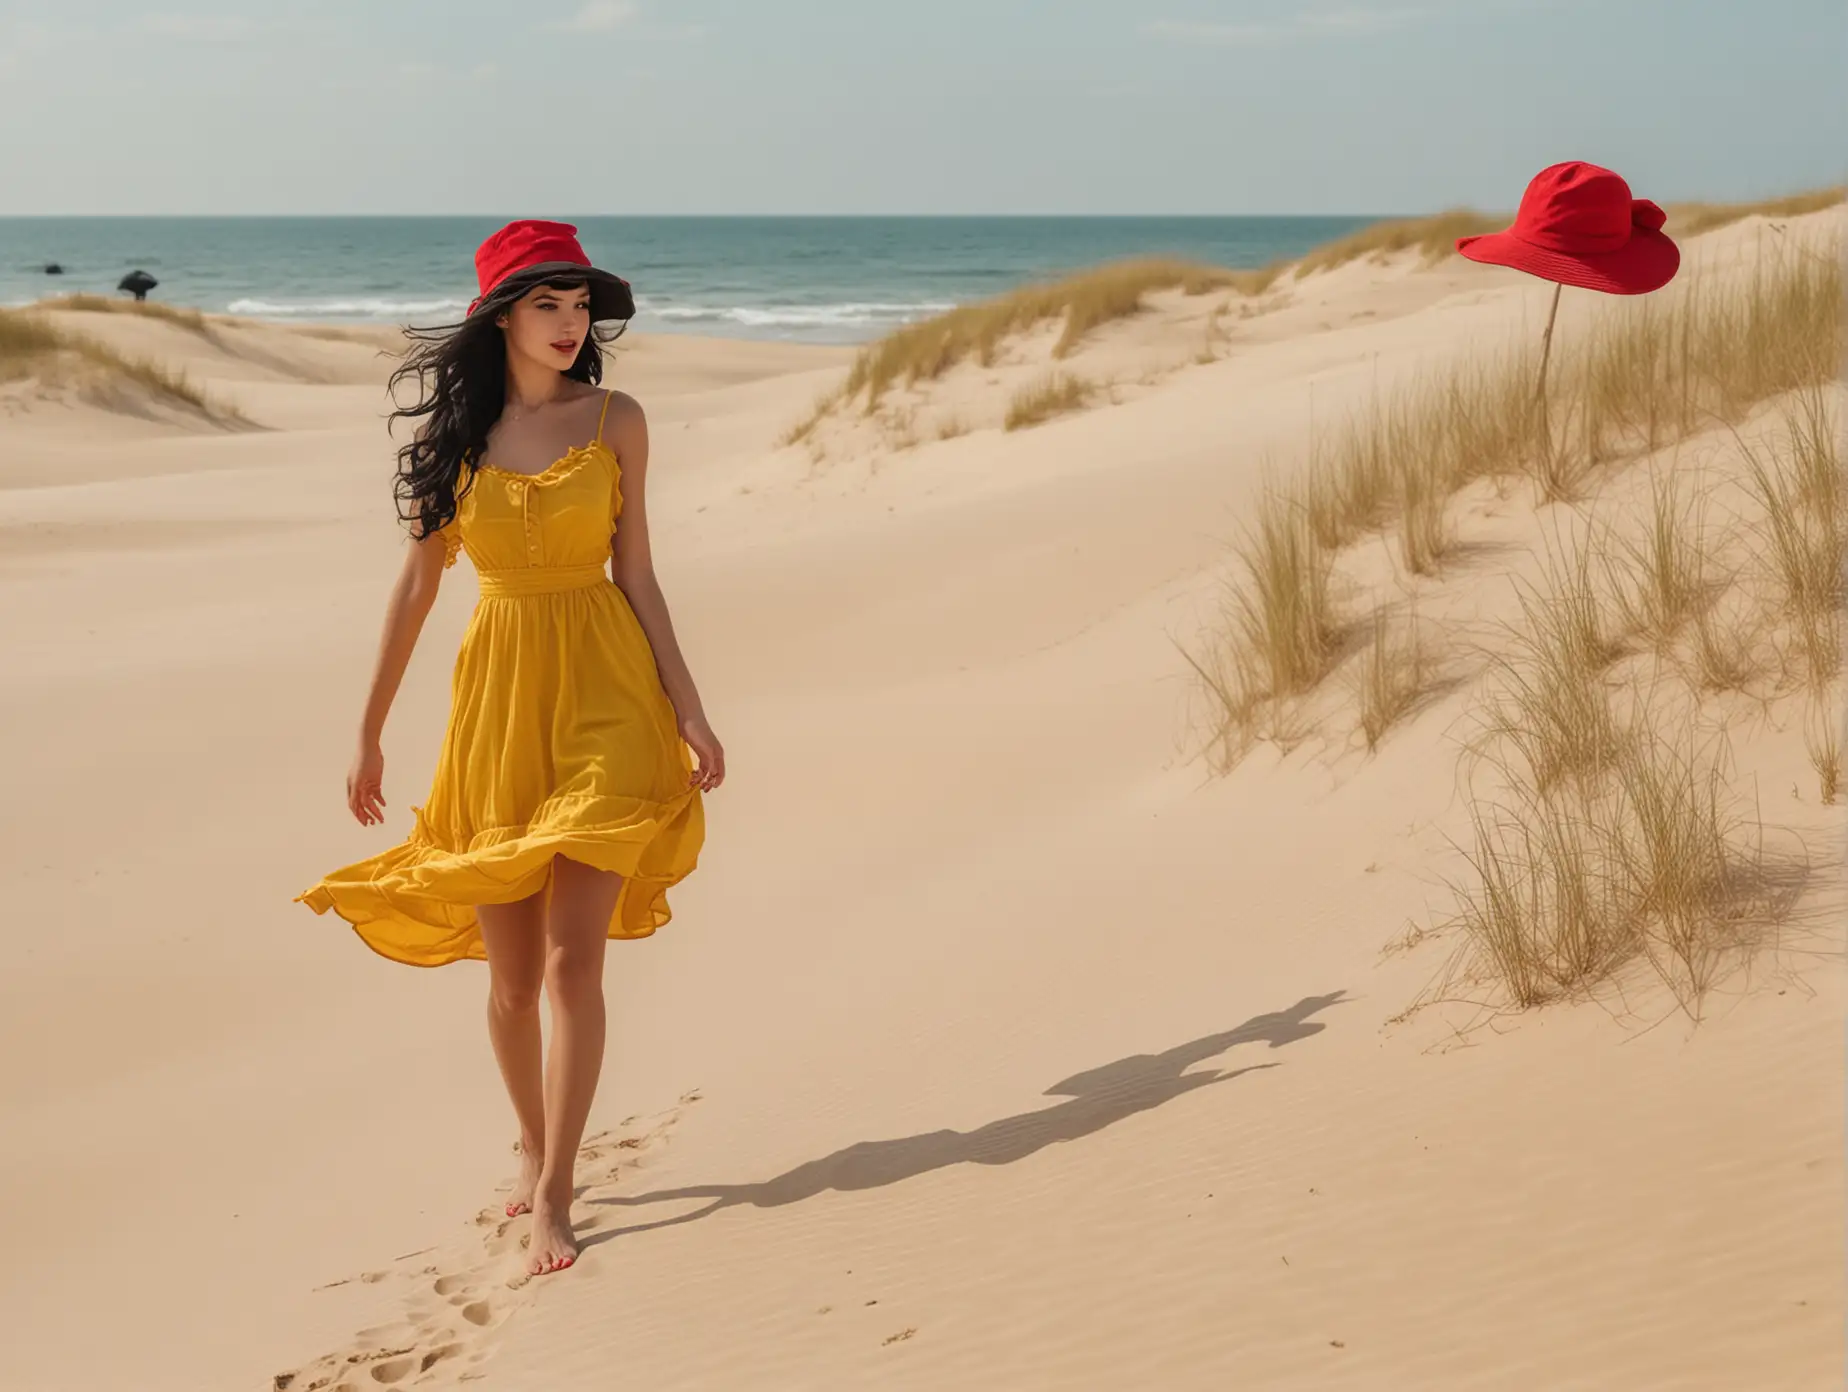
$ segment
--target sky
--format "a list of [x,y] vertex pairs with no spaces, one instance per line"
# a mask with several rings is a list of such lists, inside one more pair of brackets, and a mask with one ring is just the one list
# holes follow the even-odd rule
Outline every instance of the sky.
[[1560,159],[1584,159],[1618,169],[1640,197],[1739,200],[1841,182],[1848,149],[1848,4],[1834,0],[504,0],[0,0],[0,215],[95,214],[842,214],[1404,214],[1460,205],[1510,210],[1533,172]]

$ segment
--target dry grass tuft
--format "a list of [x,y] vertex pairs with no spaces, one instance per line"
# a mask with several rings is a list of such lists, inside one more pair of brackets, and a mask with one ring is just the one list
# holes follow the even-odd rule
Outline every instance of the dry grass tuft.
[[1509,219],[1485,214],[1469,209],[1453,209],[1430,216],[1386,221],[1370,225],[1313,251],[1296,264],[1295,277],[1302,278],[1318,271],[1330,270],[1366,256],[1376,260],[1408,250],[1418,250],[1428,264],[1454,253],[1454,243],[1458,237],[1497,231],[1508,225]]
[[196,309],[169,305],[161,302],[113,298],[94,294],[80,293],[48,299],[40,303],[42,308],[54,310],[127,314],[168,322],[204,336],[210,336],[210,326],[202,313]]
[[785,447],[799,444],[810,438],[841,398],[838,390],[825,393],[817,399],[809,415],[793,425],[779,437],[778,444]]
[[1149,259],[1110,263],[1051,282],[1025,286],[996,298],[965,305],[897,330],[861,351],[851,369],[839,399],[845,404],[863,395],[869,412],[894,385],[934,380],[965,360],[991,366],[1004,341],[1052,320],[1063,320],[1063,329],[1053,349],[1054,358],[1065,358],[1089,332],[1105,324],[1134,315],[1144,308],[1146,295],[1173,289],[1193,296],[1224,288],[1257,295],[1277,277],[1277,268],[1242,271],[1177,260]]
[[33,375],[68,348],[66,337],[43,319],[27,313],[0,310],[0,382]]
[[1183,651],[1207,699],[1211,729],[1207,757],[1222,771],[1235,764],[1257,734],[1265,714],[1280,722],[1283,702],[1314,687],[1331,668],[1338,650],[1339,634],[1332,589],[1334,553],[1319,540],[1305,510],[1272,493],[1261,503],[1256,527],[1236,547],[1243,577],[1223,591],[1221,618],[1198,652]]
[[1674,236],[1688,237],[1719,228],[1751,216],[1771,218],[1790,218],[1818,212],[1841,203],[1848,194],[1848,189],[1835,187],[1801,193],[1777,199],[1733,204],[1682,203],[1667,206],[1668,222],[1665,230]]
[[1806,719],[1805,747],[1812,766],[1817,774],[1820,800],[1824,805],[1833,805],[1840,795],[1842,768],[1840,733],[1841,708],[1839,702],[1832,702],[1820,696],[1811,705]]
[[1565,781],[1593,779],[1610,767],[1621,752],[1623,739],[1604,687],[1604,675],[1623,653],[1612,632],[1606,602],[1593,583],[1589,548],[1582,548],[1566,567],[1555,565],[1547,588],[1520,591],[1521,621],[1511,629],[1511,649],[1492,660],[1503,689],[1490,703],[1486,723],[1491,740],[1519,758],[1520,783],[1544,795]]
[[164,404],[182,406],[215,421],[247,424],[247,418],[233,406],[212,400],[185,375],[152,360],[131,358],[85,336],[64,331],[32,313],[0,310],[0,381],[37,377],[48,382],[73,381],[82,392],[106,404],[115,400],[123,386],[131,386]]
[[1401,559],[1408,570],[1417,575],[1435,574],[1455,541],[1447,510],[1450,493],[1449,480],[1427,460],[1401,456],[1397,469],[1398,492],[1397,507]]
[[1538,788],[1519,763],[1499,764],[1505,797],[1473,800],[1469,882],[1454,886],[1470,976],[1491,978],[1518,1007],[1531,1007],[1588,989],[1640,956],[1648,961],[1692,1017],[1730,952],[1749,945],[1752,929],[1775,920],[1782,910],[1753,832],[1754,824],[1728,794],[1723,739],[1702,741],[1692,730],[1675,737],[1645,708],[1602,777]]
[[1010,400],[1004,420],[1004,429],[1009,432],[1032,427],[1058,415],[1080,409],[1090,400],[1096,390],[1096,385],[1084,377],[1069,373],[1053,373],[1018,390]]
[[1709,593],[1705,510],[1684,503],[1672,476],[1658,473],[1653,476],[1649,528],[1640,541],[1627,541],[1621,546],[1628,574],[1613,576],[1616,600],[1626,627],[1644,636],[1659,649],[1668,648],[1688,621],[1698,614]]
[[1748,617],[1736,611],[1728,622],[1711,609],[1701,608],[1696,611],[1694,619],[1693,660],[1694,682],[1697,690],[1708,692],[1744,692],[1759,675],[1761,668],[1754,652],[1750,633],[1744,628]]
[[1433,664],[1429,650],[1419,631],[1415,616],[1399,627],[1390,623],[1383,608],[1373,614],[1371,642],[1356,671],[1355,694],[1360,713],[1360,726],[1368,751],[1374,753],[1388,730],[1414,708],[1429,687]]
[[1830,394],[1819,385],[1797,392],[1784,412],[1782,437],[1785,448],[1768,450],[1739,441],[1748,465],[1752,490],[1763,513],[1760,530],[1785,617],[1794,630],[1804,678],[1812,687],[1823,688],[1837,677],[1842,667],[1841,613],[1848,596],[1843,567],[1848,538],[1848,489],[1844,479],[1837,427]]

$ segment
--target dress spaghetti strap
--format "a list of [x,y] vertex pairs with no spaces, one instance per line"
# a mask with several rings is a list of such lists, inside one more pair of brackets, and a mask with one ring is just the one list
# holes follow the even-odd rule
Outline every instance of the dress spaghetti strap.
[[599,444],[603,443],[604,424],[606,419],[612,393],[605,391],[603,405],[600,413],[595,442]]

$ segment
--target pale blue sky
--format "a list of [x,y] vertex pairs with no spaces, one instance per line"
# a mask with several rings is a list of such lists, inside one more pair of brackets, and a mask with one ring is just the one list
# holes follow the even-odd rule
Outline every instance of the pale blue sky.
[[1840,181],[1848,142],[1848,7],[1839,0],[872,0],[23,0],[0,0],[0,213],[1280,213],[1420,211],[1460,203],[1510,209],[1530,174],[1556,159],[1583,158],[1617,167],[1643,197],[1738,199]]

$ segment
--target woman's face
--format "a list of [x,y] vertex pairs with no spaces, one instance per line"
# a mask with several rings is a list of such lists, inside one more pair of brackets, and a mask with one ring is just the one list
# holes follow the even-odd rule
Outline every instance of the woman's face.
[[501,319],[509,352],[560,371],[571,368],[590,332],[590,298],[587,286],[561,290],[542,283],[507,308]]

